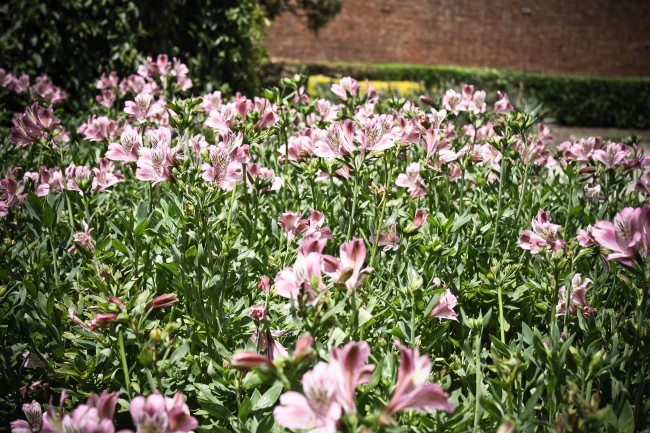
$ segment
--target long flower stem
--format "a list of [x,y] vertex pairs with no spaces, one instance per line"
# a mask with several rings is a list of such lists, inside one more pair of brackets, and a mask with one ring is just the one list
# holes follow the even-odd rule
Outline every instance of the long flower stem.
[[480,333],[476,336],[475,349],[475,353],[474,357],[475,365],[474,364],[476,378],[475,385],[475,402],[474,425],[474,431],[478,431],[479,424],[480,418],[480,404],[482,375],[480,361],[481,337]]
[[504,157],[502,161],[499,185],[496,218],[495,217],[494,226],[493,237],[490,249],[490,255],[491,255],[496,245],[502,204],[503,198],[503,186],[505,182],[505,175],[507,167],[507,159],[504,154]]
[[118,341],[120,353],[122,367],[124,375],[126,385],[126,389],[129,400],[131,397],[131,384],[129,375],[129,371],[126,359],[126,356],[124,346],[124,341],[123,332],[121,329],[118,334]]
[[505,343],[505,323],[503,305],[502,289],[502,285],[499,281],[497,288],[498,300],[499,315],[500,337],[502,343]]
[[353,195],[353,201],[352,210],[348,224],[347,234],[346,236],[346,240],[349,240],[351,235],[352,229],[354,222],[357,206],[359,187],[358,177],[360,175],[358,170],[355,170],[354,190]]

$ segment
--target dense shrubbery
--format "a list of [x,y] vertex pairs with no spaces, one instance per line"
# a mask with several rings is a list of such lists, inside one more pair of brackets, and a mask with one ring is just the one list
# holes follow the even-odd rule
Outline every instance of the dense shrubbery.
[[370,87],[363,91],[355,80],[346,77],[330,88],[337,101],[309,100],[300,77],[284,80],[281,86],[252,99],[239,95],[227,100],[217,91],[198,98],[182,98],[192,85],[184,64],[161,55],[140,66],[137,75],[106,74],[97,81],[99,96],[89,115],[74,118],[59,108],[65,95],[48,80],[28,88],[20,77],[0,76],[2,94],[23,97],[27,106],[14,116],[12,129],[1,133],[0,164],[0,428],[18,433],[113,433],[129,427],[140,433],[234,432],[259,433],[306,429],[313,432],[551,431],[630,432],[649,426],[647,301],[650,278],[650,177],[643,171],[650,161],[634,143],[607,143],[595,137],[553,146],[547,127],[535,123],[535,113],[516,112],[505,94],[490,95],[466,85],[435,100],[381,99]]
[[543,110],[563,125],[607,127],[650,129],[650,79],[589,77],[570,75],[543,74],[481,68],[388,64],[356,64],[334,63],[295,64],[288,62],[267,62],[264,67],[263,83],[267,85],[277,83],[280,78],[298,73],[310,75],[320,74],[335,77],[350,75],[360,78],[393,81],[407,80],[421,82],[439,96],[448,86],[471,82],[491,93],[505,89],[512,95],[521,95],[543,105]]

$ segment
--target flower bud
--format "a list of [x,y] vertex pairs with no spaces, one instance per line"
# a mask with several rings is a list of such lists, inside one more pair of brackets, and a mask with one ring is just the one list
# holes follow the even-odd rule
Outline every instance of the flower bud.
[[179,300],[175,294],[165,294],[157,297],[152,300],[146,304],[146,310],[153,309],[159,309],[168,307],[174,305]]
[[160,328],[155,328],[151,330],[149,334],[149,338],[153,341],[157,343],[161,341],[162,337],[162,332]]

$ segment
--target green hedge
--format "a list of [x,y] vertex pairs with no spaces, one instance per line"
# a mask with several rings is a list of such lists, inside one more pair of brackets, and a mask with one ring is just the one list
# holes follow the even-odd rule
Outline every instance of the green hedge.
[[384,80],[389,81],[404,80],[422,82],[426,87],[441,90],[450,85],[458,86],[463,83],[473,83],[477,89],[483,89],[493,94],[498,90],[505,90],[513,100],[522,95],[543,104],[544,111],[554,117],[559,124],[570,126],[582,126],[650,129],[650,79],[644,78],[594,77],[584,76],[534,73],[516,71],[479,68],[393,64],[317,63],[302,64],[275,61],[266,63],[263,68],[262,78],[263,84],[268,85],[278,82],[279,78],[297,73],[312,75],[321,74],[335,77],[350,76],[360,79]]

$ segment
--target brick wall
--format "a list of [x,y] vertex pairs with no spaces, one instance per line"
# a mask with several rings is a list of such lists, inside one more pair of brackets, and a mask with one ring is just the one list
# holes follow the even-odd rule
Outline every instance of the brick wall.
[[650,76],[650,0],[371,0],[343,0],[343,11],[316,35],[310,32],[301,20],[289,14],[278,17],[267,30],[266,46],[270,57],[307,61],[336,61],[385,62],[477,66],[534,71],[620,76]]

